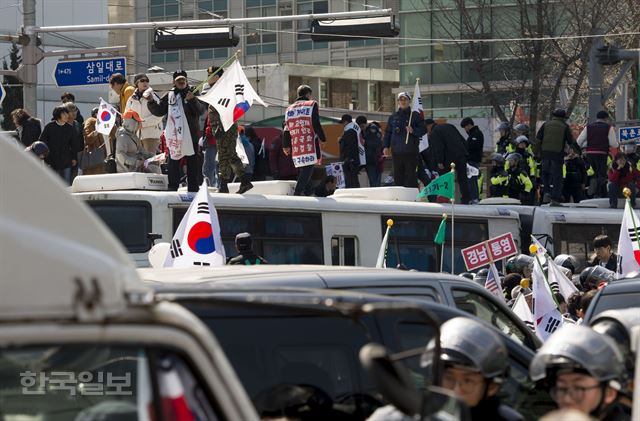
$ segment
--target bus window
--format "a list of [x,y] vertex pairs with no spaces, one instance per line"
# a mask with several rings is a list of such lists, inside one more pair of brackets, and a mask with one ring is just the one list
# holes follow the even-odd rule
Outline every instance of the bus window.
[[614,251],[617,247],[617,242],[619,235],[620,225],[606,224],[567,224],[553,223],[554,254],[570,254],[575,256],[579,262],[579,266],[584,267],[590,259],[589,258],[593,252],[592,242],[595,237],[602,234],[608,235],[612,242]]
[[[387,257],[387,267],[395,267],[400,263],[408,268],[423,271],[440,271],[440,255],[442,248],[433,241],[439,226],[441,219],[431,218],[396,217],[389,215],[382,215],[381,222],[383,228],[382,232],[386,231],[386,220],[391,218],[395,221],[390,233]],[[455,220],[455,245],[456,251],[455,272],[459,273],[465,270],[464,264],[460,250],[488,239],[488,221],[484,220]],[[448,222],[444,248],[444,270],[448,271],[451,265],[450,254],[451,242],[451,227]]]
[[151,242],[147,236],[152,230],[152,221],[151,206],[149,202],[143,201],[87,201],[89,205],[94,211],[106,224],[125,247],[129,253],[143,253],[149,251],[151,247]]
[[332,258],[332,265],[337,266],[357,266],[357,238],[352,236],[333,236],[331,240]]

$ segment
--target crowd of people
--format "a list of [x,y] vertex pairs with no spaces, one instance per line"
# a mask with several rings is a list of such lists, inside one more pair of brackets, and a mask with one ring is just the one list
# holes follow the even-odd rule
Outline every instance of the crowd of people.
[[[286,111],[282,136],[265,143],[252,127],[233,126],[224,131],[216,109],[197,99],[214,85],[224,72],[220,67],[209,67],[207,80],[199,87],[190,86],[186,72],[180,69],[173,74],[173,88],[161,97],[151,88],[146,74],[136,74],[131,86],[123,74],[112,74],[109,87],[118,95],[118,120],[108,137],[96,132],[97,107],[85,121],[74,102],[74,95],[66,91],[53,111],[51,121],[44,126],[24,109],[15,109],[12,114],[18,140],[40,157],[69,184],[78,173],[86,175],[110,172],[163,172],[168,174],[170,191],[185,183],[189,191],[195,191],[205,178],[221,192],[228,192],[228,183],[233,180],[240,181],[239,194],[253,188],[251,182],[269,179],[297,180],[295,195],[330,195],[336,188],[360,188],[359,174],[364,173],[370,187],[393,185],[414,188],[425,186],[454,166],[462,204],[474,204],[484,197],[501,197],[517,199],[526,204],[578,202],[586,198],[608,198],[610,207],[615,208],[625,186],[631,189],[633,204],[640,179],[640,159],[635,144],[619,145],[607,112],[600,111],[595,122],[588,124],[575,140],[566,121],[566,111],[558,108],[536,133],[523,122],[512,127],[505,121],[498,126],[499,137],[486,172],[482,171],[484,135],[472,118],[466,117],[459,123],[467,138],[452,124],[436,122],[411,109],[411,94],[402,91],[397,97],[397,109],[389,118],[385,127],[362,116],[343,115],[340,123],[345,127],[339,142],[341,170],[337,185],[333,186],[335,174],[329,174],[314,186],[311,180],[321,160],[321,144],[327,140],[319,118],[320,110],[309,85],[298,86],[296,100]],[[392,160],[392,176],[382,181],[385,159]],[[246,156],[244,163],[236,150],[238,135]],[[288,116],[308,108],[309,115]],[[429,147],[422,147],[425,138]],[[611,156],[613,148],[619,151]]]

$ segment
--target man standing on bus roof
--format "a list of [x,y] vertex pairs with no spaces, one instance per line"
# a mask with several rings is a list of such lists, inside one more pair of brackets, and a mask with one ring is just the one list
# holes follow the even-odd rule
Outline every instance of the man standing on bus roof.
[[418,112],[411,109],[411,97],[409,93],[405,92],[400,92],[397,97],[398,109],[389,117],[383,140],[384,147],[383,152],[386,157],[392,157],[394,185],[412,188],[418,188],[416,170],[418,164],[419,144],[421,138],[426,132],[423,119]]
[[602,198],[607,197],[607,158],[609,154],[609,149],[619,147],[614,128],[608,122],[609,116],[606,111],[602,110],[596,114],[597,119],[586,126],[577,138],[577,144],[585,151],[587,164],[592,167],[595,172],[596,185],[595,188],[595,197]]
[[307,85],[300,85],[297,89],[297,99],[287,109],[285,115],[285,123],[283,135],[283,151],[287,156],[291,155],[294,165],[299,171],[294,193],[295,196],[308,195],[312,193],[310,183],[314,167],[321,159],[320,141],[324,143],[326,138],[320,122],[318,103],[312,99],[312,89]]

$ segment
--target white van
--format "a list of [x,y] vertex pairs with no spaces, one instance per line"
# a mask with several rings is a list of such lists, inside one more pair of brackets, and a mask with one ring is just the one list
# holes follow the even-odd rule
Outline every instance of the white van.
[[[441,247],[433,242],[444,211],[451,216],[451,205],[415,202],[416,190],[398,187],[340,190],[333,196],[326,198],[287,196],[294,182],[256,182],[254,189],[245,195],[210,193],[219,216],[222,235],[227,255],[235,255],[233,241],[237,233],[246,231],[253,235],[256,252],[274,264],[312,264],[374,266],[388,218],[395,220],[390,237],[387,264],[393,268],[400,262],[410,268],[426,271],[439,271]],[[146,190],[114,190],[104,191],[98,178],[92,184],[83,181],[84,188],[74,187],[74,195],[83,200],[104,220],[126,247],[138,266],[148,266],[147,253],[153,244],[148,234],[168,243],[195,194],[184,192],[150,191],[143,182],[137,186]],[[518,214],[503,207],[459,206],[455,206],[455,268],[457,273],[465,271],[460,249],[511,231],[519,239],[520,225]],[[449,223],[444,251],[444,271],[450,269],[450,225]],[[124,184],[124,188],[136,187],[136,183]]]
[[0,419],[33,421],[178,419],[177,414],[188,415],[193,419],[220,420],[258,420],[252,404],[216,340],[201,321],[181,306],[167,302],[155,302],[153,293],[140,280],[125,251],[110,232],[87,207],[70,197],[57,176],[24,152],[0,138],[0,300]]

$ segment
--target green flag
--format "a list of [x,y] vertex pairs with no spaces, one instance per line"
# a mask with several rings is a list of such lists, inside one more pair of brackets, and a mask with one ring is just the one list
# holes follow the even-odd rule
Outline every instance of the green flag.
[[434,180],[427,186],[418,194],[417,199],[421,199],[428,196],[441,196],[446,197],[450,199],[454,199],[454,172],[448,172]]
[[434,239],[434,242],[439,245],[441,245],[445,242],[446,222],[446,218],[443,218],[439,226],[438,230]]

